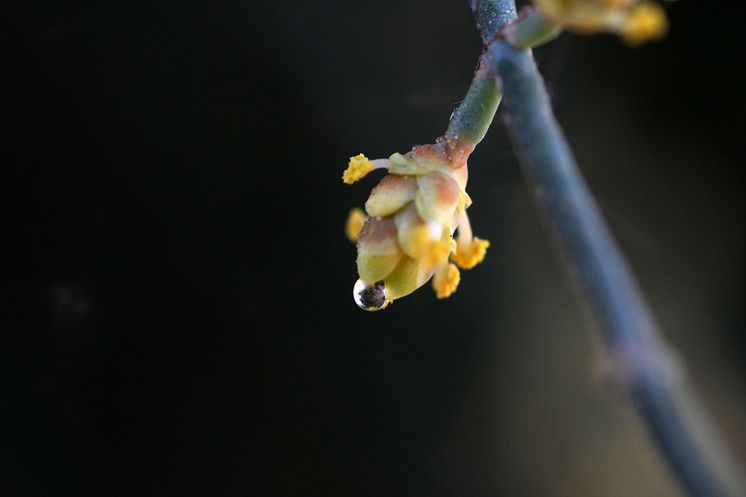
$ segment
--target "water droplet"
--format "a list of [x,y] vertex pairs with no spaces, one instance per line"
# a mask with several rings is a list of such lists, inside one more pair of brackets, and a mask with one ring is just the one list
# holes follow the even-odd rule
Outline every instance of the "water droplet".
[[362,309],[368,311],[377,311],[385,308],[390,303],[386,300],[385,291],[385,286],[382,280],[371,286],[367,285],[364,281],[358,279],[353,288],[353,297],[356,304]]

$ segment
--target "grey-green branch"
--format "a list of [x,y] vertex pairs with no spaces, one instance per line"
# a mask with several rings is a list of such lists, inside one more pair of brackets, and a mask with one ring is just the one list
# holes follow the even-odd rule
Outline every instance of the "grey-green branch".
[[[490,123],[501,94],[505,107],[505,121],[535,201],[563,256],[564,265],[582,300],[588,305],[603,339],[605,354],[614,377],[627,393],[662,457],[683,489],[691,497],[746,497],[743,472],[711,421],[698,397],[689,385],[682,367],[671,348],[665,341],[624,257],[614,240],[580,172],[564,136],[553,114],[545,88],[530,51],[517,48],[500,36],[501,29],[517,20],[514,0],[471,0],[471,5],[485,49],[481,64],[467,97],[454,115],[447,134],[472,134],[478,143]],[[479,98],[486,96],[488,104],[480,115]],[[487,78],[495,80],[496,90],[492,89]]]

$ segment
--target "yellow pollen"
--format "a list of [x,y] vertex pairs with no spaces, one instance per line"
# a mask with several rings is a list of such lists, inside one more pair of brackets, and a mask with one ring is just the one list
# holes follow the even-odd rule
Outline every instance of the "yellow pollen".
[[462,189],[459,193],[459,198],[457,206],[457,212],[461,213],[472,204],[472,200],[468,194]]
[[403,248],[410,256],[421,261],[427,266],[435,266],[446,261],[453,248],[453,242],[451,238],[437,240],[433,241],[426,225],[420,225],[413,228],[406,239],[402,241],[406,244]]
[[371,171],[375,168],[372,163],[363,153],[350,158],[347,169],[344,172],[342,177],[344,184],[352,184],[358,181],[367,175]]
[[484,240],[476,237],[467,243],[458,242],[456,250],[451,256],[451,258],[457,265],[463,269],[470,269],[483,261],[486,255],[486,251],[490,244],[489,240]]
[[432,243],[427,227],[423,225],[420,225],[413,228],[409,234],[406,241],[407,246],[405,248],[414,258],[419,259],[427,256],[431,247]]
[[457,267],[454,264],[450,263],[435,271],[433,278],[432,285],[438,299],[446,298],[452,295],[456,290],[460,281],[460,273]]
[[367,218],[364,212],[358,208],[354,208],[349,211],[345,226],[345,233],[348,239],[352,242],[356,242]]
[[424,258],[423,258],[426,265],[433,266],[441,262],[448,257],[452,250],[451,241],[441,240],[434,243],[430,246],[428,251]]
[[665,11],[659,5],[651,3],[642,3],[634,8],[630,14],[622,31],[623,39],[630,45],[638,45],[649,40],[662,38],[666,34],[668,27]]

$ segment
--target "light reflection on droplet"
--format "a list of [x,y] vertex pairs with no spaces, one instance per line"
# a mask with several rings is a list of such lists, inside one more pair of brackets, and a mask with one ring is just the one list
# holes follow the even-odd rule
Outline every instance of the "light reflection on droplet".
[[363,281],[358,279],[353,288],[353,297],[356,304],[362,309],[368,311],[377,311],[385,308],[390,303],[386,300],[385,291],[385,286],[382,280],[380,281],[371,286],[370,286]]

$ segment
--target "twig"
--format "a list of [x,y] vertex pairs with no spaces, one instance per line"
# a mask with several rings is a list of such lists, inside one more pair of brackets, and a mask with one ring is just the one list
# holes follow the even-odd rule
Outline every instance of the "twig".
[[535,200],[560,247],[569,274],[579,290],[581,298],[589,305],[599,330],[615,377],[627,392],[663,457],[686,492],[693,497],[746,496],[744,480],[740,469],[686,380],[683,370],[663,338],[623,256],[608,229],[598,208],[581,175],[561,130],[552,112],[544,85],[530,51],[517,49],[498,36],[502,29],[517,18],[514,0],[470,0],[477,24],[506,106],[506,122]]
[[[497,83],[495,69],[489,54],[485,51],[479,59],[478,66],[473,79],[465,97],[450,117],[447,130],[444,135],[445,140],[454,139],[461,140],[473,148],[483,139],[491,124],[498,106],[501,100],[501,95]],[[494,39],[497,34],[516,17],[515,2],[471,0],[471,6],[475,15],[477,27],[485,47]]]

